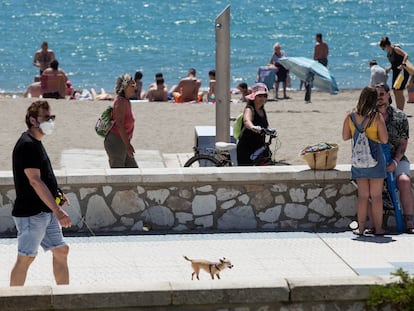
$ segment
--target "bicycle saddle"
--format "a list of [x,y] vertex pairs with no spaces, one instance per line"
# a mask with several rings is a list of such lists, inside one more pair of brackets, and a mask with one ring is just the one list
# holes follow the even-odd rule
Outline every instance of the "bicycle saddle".
[[220,142],[216,142],[215,146],[216,150],[221,151],[229,151],[235,149],[237,146],[238,145],[234,143]]

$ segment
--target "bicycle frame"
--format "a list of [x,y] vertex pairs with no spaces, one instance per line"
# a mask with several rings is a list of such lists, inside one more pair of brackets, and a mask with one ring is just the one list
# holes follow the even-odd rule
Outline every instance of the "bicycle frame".
[[264,145],[253,152],[250,158],[255,166],[265,166],[276,165],[276,161],[273,160],[273,153],[270,148],[273,139],[277,137],[277,133],[276,129],[271,129],[263,128],[262,131],[262,135],[268,136],[269,137],[267,141],[265,141]]

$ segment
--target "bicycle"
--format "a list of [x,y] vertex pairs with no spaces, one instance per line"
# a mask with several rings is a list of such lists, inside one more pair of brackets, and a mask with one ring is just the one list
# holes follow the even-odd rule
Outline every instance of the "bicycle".
[[[206,149],[207,153],[201,153],[200,149],[196,147],[193,147],[195,154],[184,165],[184,167],[209,167],[213,166],[218,167],[233,166],[231,159],[230,151],[235,149],[238,145],[234,143],[217,142],[214,148],[210,148]],[[263,146],[259,148],[254,152],[252,153],[251,158],[255,166],[278,165],[283,163],[274,160],[273,155],[280,147],[280,143],[276,129],[261,128],[262,134],[268,137]],[[276,142],[273,153],[270,147],[275,138]]]

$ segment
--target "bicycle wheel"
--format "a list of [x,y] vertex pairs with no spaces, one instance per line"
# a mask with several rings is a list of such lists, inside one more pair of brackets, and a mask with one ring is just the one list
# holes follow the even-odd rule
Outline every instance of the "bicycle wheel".
[[211,167],[220,166],[220,163],[215,157],[208,155],[199,154],[194,156],[187,161],[184,165],[184,167]]

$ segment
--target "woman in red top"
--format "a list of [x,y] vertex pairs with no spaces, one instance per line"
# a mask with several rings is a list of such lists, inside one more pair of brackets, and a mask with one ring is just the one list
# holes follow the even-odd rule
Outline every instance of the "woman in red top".
[[135,82],[131,76],[127,74],[124,74],[118,77],[115,88],[115,92],[117,95],[114,101],[113,108],[112,117],[115,122],[114,126],[105,138],[104,142],[104,146],[109,158],[109,163],[111,168],[137,168],[138,166],[135,160],[134,155],[135,151],[130,142],[132,138],[134,129],[135,117],[131,108],[131,104],[129,99],[135,95]]

